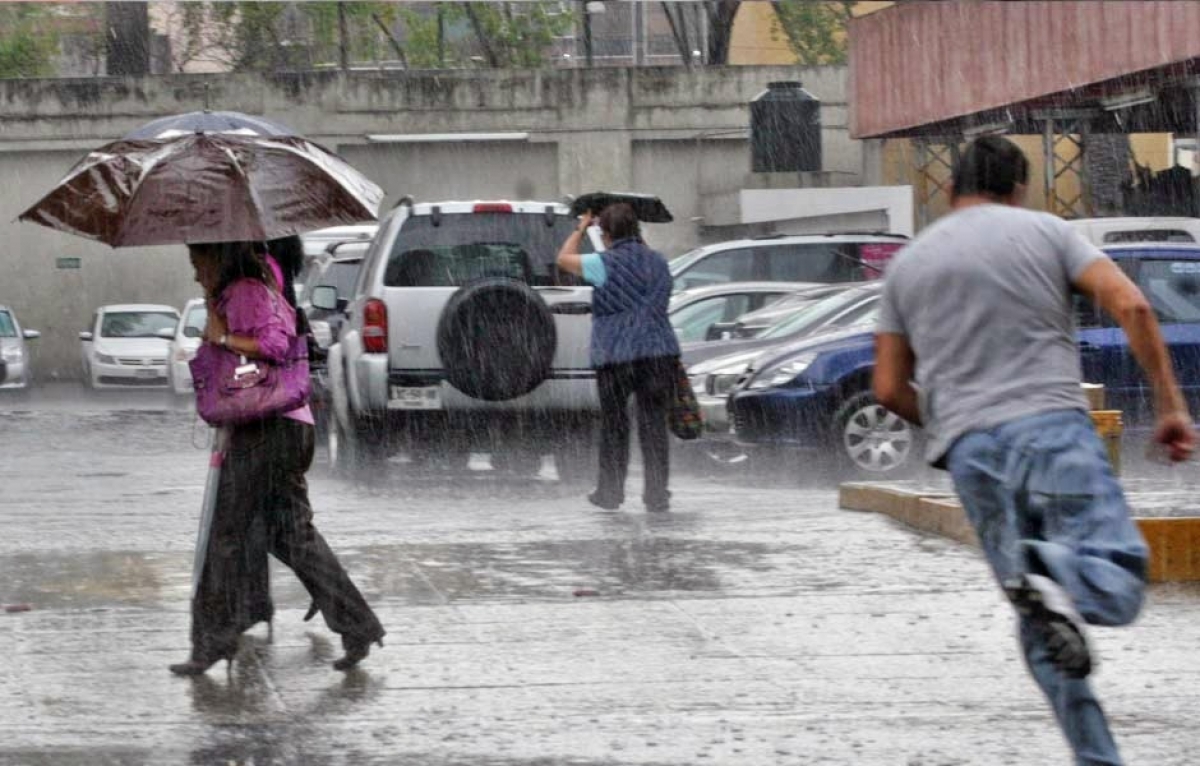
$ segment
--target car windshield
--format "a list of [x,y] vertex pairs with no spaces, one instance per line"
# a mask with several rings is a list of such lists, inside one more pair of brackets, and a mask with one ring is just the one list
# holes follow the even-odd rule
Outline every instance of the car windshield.
[[705,248],[698,248],[687,252],[673,259],[669,263],[669,270],[673,276],[685,269],[706,253]]
[[319,280],[320,285],[328,285],[336,287],[338,298],[347,298],[351,296],[362,264],[362,260],[354,260],[350,261],[336,261],[332,263]]
[[1145,260],[1140,263],[1138,274],[1139,283],[1162,323],[1200,323],[1200,260]]
[[809,332],[823,324],[860,301],[864,300],[864,294],[856,290],[843,292],[812,303],[785,317],[761,333],[758,337],[765,338],[779,338]]
[[157,333],[163,329],[174,329],[179,319],[176,313],[160,312],[120,311],[105,313],[102,319],[100,337],[117,338],[142,338],[157,337]]
[[17,335],[15,324],[11,314],[8,311],[0,310],[0,337],[16,337]]
[[[485,277],[507,277],[538,286],[582,283],[576,277],[562,273],[554,264],[558,250],[574,229],[573,219],[564,215],[554,215],[549,218],[541,214],[481,213],[441,214],[436,226],[432,215],[413,216],[405,222],[392,249],[384,275],[384,284],[389,287],[452,287]],[[581,244],[582,253],[593,251],[586,237]]]
[[187,312],[182,332],[184,336],[191,338],[197,338],[202,337],[204,328],[207,322],[207,307],[203,304],[199,304],[190,308]]

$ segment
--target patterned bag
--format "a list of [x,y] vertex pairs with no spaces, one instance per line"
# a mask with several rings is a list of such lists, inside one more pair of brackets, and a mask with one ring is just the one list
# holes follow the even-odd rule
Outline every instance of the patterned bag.
[[677,363],[675,394],[669,414],[669,428],[676,437],[682,440],[693,440],[699,438],[703,432],[703,426],[700,408],[689,380],[686,369],[681,361]]

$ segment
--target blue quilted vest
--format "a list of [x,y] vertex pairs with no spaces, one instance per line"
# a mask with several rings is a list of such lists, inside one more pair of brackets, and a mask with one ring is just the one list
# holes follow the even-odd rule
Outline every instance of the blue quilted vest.
[[606,281],[593,292],[593,320],[591,342],[591,360],[593,368],[643,359],[680,355],[679,345],[668,318],[667,310],[673,282],[664,257],[636,238],[626,238],[613,243],[601,256],[606,272]]

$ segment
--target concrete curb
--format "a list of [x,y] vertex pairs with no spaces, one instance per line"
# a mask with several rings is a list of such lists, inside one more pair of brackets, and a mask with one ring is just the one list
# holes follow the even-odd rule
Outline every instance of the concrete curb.
[[[940,535],[970,545],[979,545],[976,536],[960,505],[953,495],[915,490],[883,483],[843,483],[839,490],[839,504],[842,509],[882,513],[919,530]],[[1153,582],[1177,582],[1200,581],[1200,517],[1135,518],[1150,548],[1149,580]]]

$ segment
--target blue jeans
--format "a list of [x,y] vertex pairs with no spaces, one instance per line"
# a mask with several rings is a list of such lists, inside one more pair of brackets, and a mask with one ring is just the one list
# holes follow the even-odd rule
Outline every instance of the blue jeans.
[[[1132,519],[1122,491],[1088,415],[1078,410],[1060,410],[1017,419],[990,429],[970,432],[954,442],[947,461],[957,492],[997,579],[1001,582],[1029,571],[1051,577],[1069,593],[1083,619],[1094,625],[1126,625],[1136,618],[1143,600],[1148,549]],[[1051,704],[1060,725],[1075,754],[1077,764],[1122,764],[1100,705],[1086,679],[1072,680],[1057,671],[1036,631],[1021,618],[1020,640],[1028,667]]]

